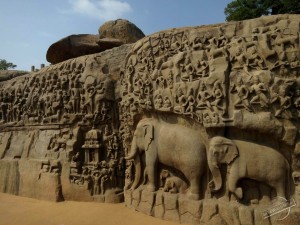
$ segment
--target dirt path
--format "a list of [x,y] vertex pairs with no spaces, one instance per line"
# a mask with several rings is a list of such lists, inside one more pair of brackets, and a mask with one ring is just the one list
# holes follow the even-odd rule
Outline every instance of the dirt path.
[[0,193],[0,225],[174,225],[175,223],[154,218],[132,210],[125,207],[124,204],[108,204],[84,202],[76,202],[68,201],[57,203],[10,195],[6,194]]

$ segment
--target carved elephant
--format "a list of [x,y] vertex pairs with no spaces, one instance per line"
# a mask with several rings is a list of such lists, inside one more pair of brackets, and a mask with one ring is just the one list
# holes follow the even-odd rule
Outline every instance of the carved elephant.
[[183,180],[178,177],[172,176],[174,177],[167,177],[165,183],[163,190],[164,192],[177,193],[182,193],[187,189],[187,185]]
[[158,187],[157,181],[159,180],[158,167],[158,163],[161,163],[167,166],[175,168],[183,173],[183,174],[190,184],[187,195],[192,199],[199,199],[200,195],[201,179],[207,166],[206,148],[200,131],[182,125],[169,123],[159,119],[153,118],[144,118],[138,123],[132,140],[130,154],[124,159],[134,159],[136,172],[134,181],[132,185],[131,189],[136,189],[141,182],[141,157],[143,150],[145,153],[145,162],[144,177],[148,177],[148,182],[146,188],[150,191],[156,191]]
[[222,185],[222,178],[220,170],[220,164],[227,164],[227,190],[228,194],[233,193],[235,194],[237,198],[242,199],[243,195],[242,187],[237,187],[239,180],[243,178],[249,178],[266,184],[275,189],[277,196],[286,197],[286,185],[289,181],[289,165],[286,159],[278,152],[276,150],[266,146],[248,142],[235,140],[234,143],[232,140],[218,136],[211,138],[209,145],[208,158],[208,164],[213,177],[213,180],[209,182],[209,186],[212,192],[215,192],[221,189]]

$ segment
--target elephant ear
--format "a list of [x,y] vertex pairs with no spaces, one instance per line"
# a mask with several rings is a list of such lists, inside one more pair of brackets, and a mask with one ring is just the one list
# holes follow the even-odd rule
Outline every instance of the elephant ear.
[[150,145],[154,138],[154,129],[153,125],[148,124],[143,126],[144,132],[145,148],[146,152],[148,150]]
[[227,165],[228,164],[232,163],[235,159],[236,158],[238,157],[239,153],[236,145],[231,141],[230,142],[224,143],[224,150],[225,152],[224,161]]

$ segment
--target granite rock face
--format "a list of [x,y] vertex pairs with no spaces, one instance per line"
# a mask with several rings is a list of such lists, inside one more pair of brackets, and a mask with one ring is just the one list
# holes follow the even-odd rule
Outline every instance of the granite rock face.
[[69,59],[74,58],[81,56],[100,52],[122,45],[123,43],[117,40],[111,39],[99,40],[99,35],[84,34],[79,35],[72,35],[64,38],[52,44],[48,49],[46,57],[48,62],[55,64]]
[[9,70],[0,70],[0,81],[4,81],[12,79],[16,77],[24,75],[28,73],[27,71],[10,70]]
[[115,86],[120,74],[120,65],[124,60],[130,46],[124,45],[114,49],[99,53],[68,60],[55,65],[43,68],[41,70],[2,82],[0,94],[1,98],[0,171],[1,176],[0,183],[0,190],[4,192],[24,196],[55,201],[70,200],[109,202],[113,203],[123,201],[124,157],[118,129],[117,104],[115,100]]
[[[1,82],[0,167],[0,191],[14,194],[58,201],[63,199],[85,201],[116,202],[125,201],[126,206],[152,216],[181,223],[224,225],[257,225],[261,224],[276,225],[282,224],[295,225],[300,223],[300,122],[300,15],[279,15],[242,21],[206,26],[181,28],[162,31],[146,37],[132,44],[122,46],[100,53],[75,58],[5,82]],[[106,35],[106,38],[120,38]]]
[[119,20],[109,21],[100,26],[99,31],[98,29],[100,38],[112,38],[117,39],[124,43],[134,43],[145,36],[143,32],[134,24],[127,20],[121,19],[117,19]]
[[85,55],[97,53],[125,44],[133,43],[145,36],[141,30],[132,23],[126,20],[118,19],[120,20],[106,22],[99,29],[99,35],[86,34],[72,35],[66,37],[52,44],[48,49],[46,56],[47,61],[53,64],[59,63],[69,59],[74,58]]
[[[296,206],[299,202],[299,182],[300,172],[299,137],[300,43],[299,37],[300,25],[300,15],[279,15],[217,25],[174,29],[163,31],[148,36],[135,43],[127,56],[122,74],[120,112],[121,127],[124,131],[123,145],[126,153],[127,167],[125,174],[125,203],[131,208],[157,217],[182,223],[205,224],[281,224],[280,219],[285,218],[291,208],[292,218],[286,220],[288,224],[296,224],[295,219],[300,212]],[[281,206],[286,210],[280,211]]]

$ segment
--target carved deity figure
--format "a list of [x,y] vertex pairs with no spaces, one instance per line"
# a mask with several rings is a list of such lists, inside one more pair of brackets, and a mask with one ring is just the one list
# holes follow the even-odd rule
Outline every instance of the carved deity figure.
[[267,108],[269,104],[269,101],[265,93],[267,92],[267,88],[266,90],[264,83],[261,81],[260,80],[258,76],[255,76],[253,79],[253,84],[250,88],[250,92],[252,93],[253,91],[255,95],[254,96],[250,101],[250,105],[251,104],[259,103],[261,107]]
[[292,103],[291,96],[288,95],[286,87],[280,85],[278,95],[277,95],[271,100],[271,104],[272,103],[278,102],[279,104],[279,109],[277,109],[275,113],[275,117],[281,117],[284,112],[288,112],[287,111],[292,105]]
[[223,105],[221,105],[222,103],[223,98],[224,100],[225,95],[223,90],[222,85],[220,81],[216,81],[213,86],[212,93],[212,95],[215,99],[211,104],[213,107],[223,112],[221,113],[223,114],[225,113],[225,109]]
[[209,100],[212,96],[211,95],[207,90],[207,88],[204,82],[201,82],[200,85],[199,91],[197,95],[197,106],[195,106],[199,109],[203,109],[207,108],[212,109],[212,108],[211,104]]
[[241,106],[241,105],[247,110],[250,112],[252,112],[252,110],[248,99],[249,93],[249,91],[247,87],[243,82],[243,80],[240,76],[237,80],[236,84],[234,84],[231,88],[231,92],[237,92],[237,99],[234,103],[234,107],[236,108]]

